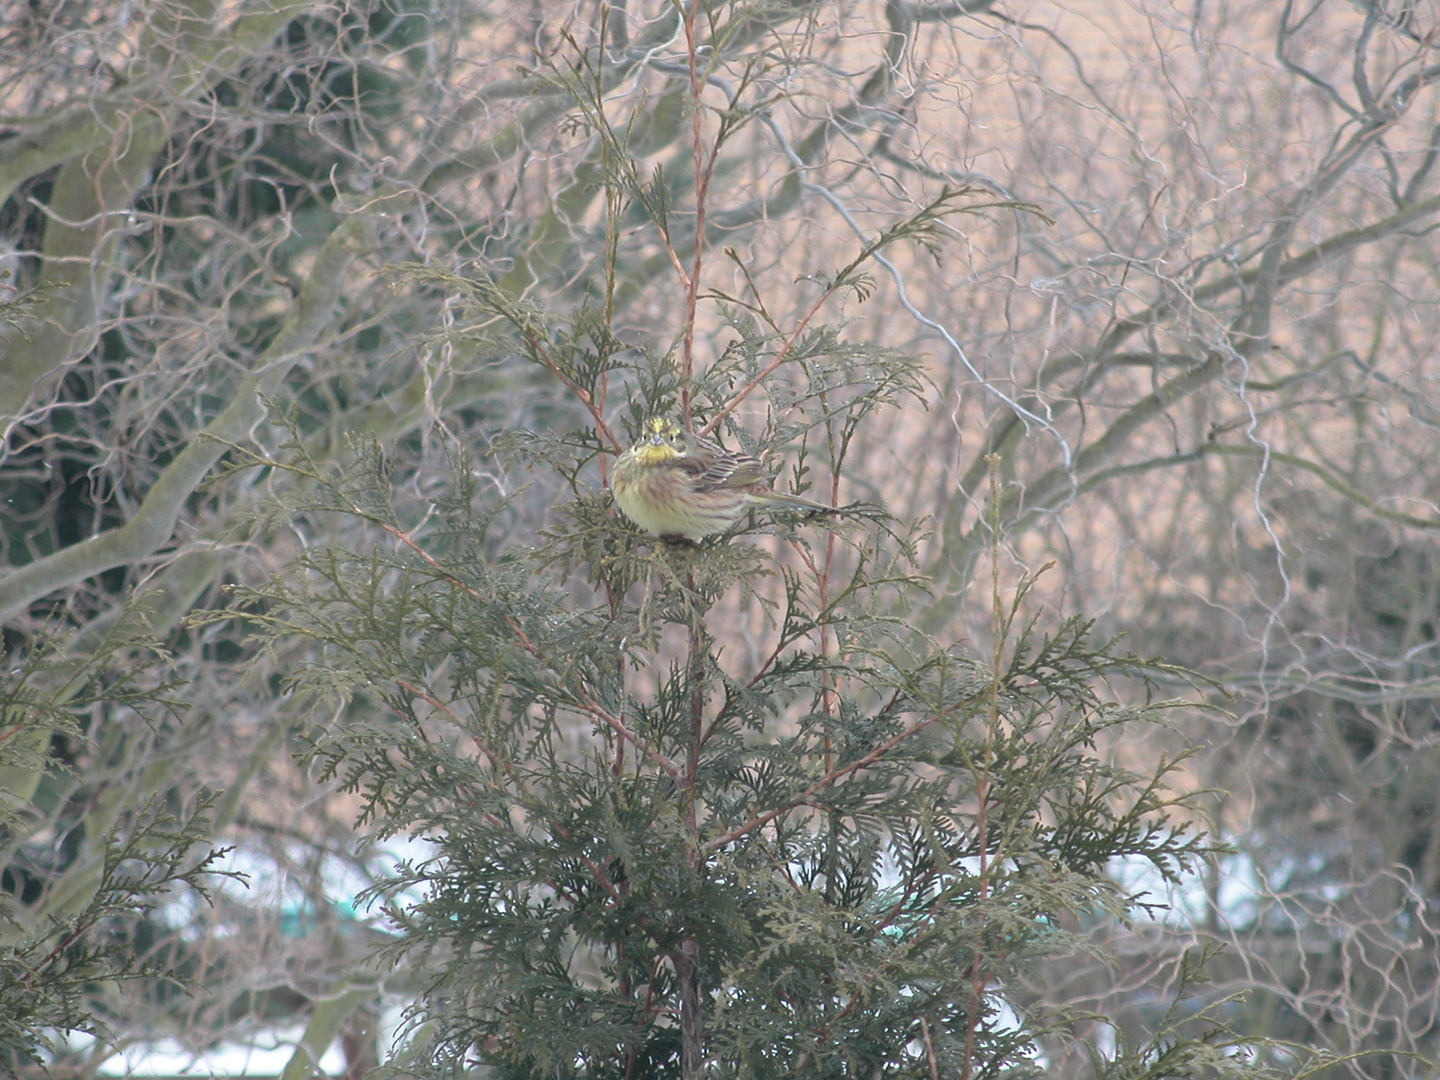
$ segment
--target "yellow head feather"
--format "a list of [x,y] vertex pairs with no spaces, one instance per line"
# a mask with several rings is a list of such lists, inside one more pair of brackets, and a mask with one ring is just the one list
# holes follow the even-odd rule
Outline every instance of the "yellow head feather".
[[641,436],[632,451],[633,458],[638,464],[649,466],[661,465],[683,455],[688,449],[684,429],[672,419],[664,417],[652,417],[642,425]]

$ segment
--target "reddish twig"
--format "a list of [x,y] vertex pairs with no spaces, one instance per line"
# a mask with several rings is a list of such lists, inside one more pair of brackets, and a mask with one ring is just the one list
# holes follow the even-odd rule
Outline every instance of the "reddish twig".
[[823,304],[836,289],[833,285],[822,292],[783,344],[769,364],[738,391],[731,398],[696,434],[703,438],[709,436],[729,414],[784,362],[795,343]]
[[705,243],[706,213],[709,187],[718,158],[719,140],[710,149],[707,162],[703,142],[703,118],[700,106],[703,83],[699,69],[695,27],[702,5],[692,0],[686,16],[685,27],[692,106],[692,146],[696,185],[696,210],[693,258],[688,278],[681,274],[686,283],[686,309],[682,352],[681,403],[683,418],[687,430],[691,428],[691,389],[694,367],[694,336]]
[[603,403],[598,401],[586,390],[569,377],[549,355],[542,341],[533,334],[526,334],[525,338],[533,353],[542,365],[552,372],[585,406],[590,413],[598,431],[607,441],[611,449],[617,452],[622,449],[622,445],[606,423],[603,416]]

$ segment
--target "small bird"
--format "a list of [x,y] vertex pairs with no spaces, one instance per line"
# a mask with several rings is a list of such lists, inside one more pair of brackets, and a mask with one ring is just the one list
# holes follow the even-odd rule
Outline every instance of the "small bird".
[[640,440],[618,457],[611,480],[611,490],[616,503],[625,516],[642,529],[669,542],[694,541],[727,530],[751,507],[789,507],[816,513],[838,513],[839,508],[773,490],[760,460],[749,454],[728,451],[686,433],[674,420],[658,417],[645,422]]

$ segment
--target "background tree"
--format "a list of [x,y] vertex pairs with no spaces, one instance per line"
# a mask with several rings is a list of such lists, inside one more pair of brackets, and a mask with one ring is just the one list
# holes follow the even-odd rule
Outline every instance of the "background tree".
[[[184,961],[175,957],[173,938],[153,940],[145,932],[145,922],[177,887],[205,899],[218,879],[213,864],[225,853],[206,849],[217,809],[203,796],[182,803],[183,792],[147,790],[134,777],[122,777],[120,782],[93,796],[84,811],[72,810],[61,850],[48,852],[22,842],[29,837],[25,809],[7,788],[0,803],[0,826],[4,831],[5,892],[0,895],[0,921],[6,930],[0,956],[0,1068],[7,1076],[44,1066],[56,1032],[76,1032],[111,1041],[133,1021],[133,995],[184,993]],[[179,720],[171,672],[155,642],[145,639],[135,612],[127,613],[82,663],[67,657],[57,645],[31,656],[26,670],[9,680],[0,707],[5,739],[0,742],[0,767],[7,778],[40,770],[47,764],[31,747],[38,732],[72,753],[68,762],[56,753],[40,797],[60,804],[82,786],[82,717],[123,714],[110,737],[162,741]],[[36,854],[68,859],[70,872],[59,882],[51,882],[54,866]],[[81,813],[90,851],[75,852]]]
[[[155,3],[25,6],[4,12],[4,264],[15,301],[1,327],[6,643],[17,661],[68,627],[77,660],[97,651],[131,591],[191,682],[183,736],[121,738],[104,708],[80,719],[82,755],[57,735],[13,736],[51,762],[5,775],[26,823],[9,848],[46,871],[25,903],[38,919],[68,875],[81,882],[104,844],[86,807],[117,776],[233,794],[221,836],[292,882],[292,899],[321,897],[351,838],[353,803],[315,797],[312,780],[289,764],[295,730],[256,681],[235,677],[242,648],[229,630],[182,631],[179,620],[224,581],[264,581],[315,535],[237,533],[246,512],[296,482],[286,473],[201,489],[228,445],[273,449],[261,395],[293,414],[314,458],[340,457],[343,433],[370,432],[413,466],[417,491],[444,472],[439,431],[484,448],[499,430],[572,431],[587,415],[560,380],[451,334],[451,291],[373,273],[411,259],[453,269],[479,257],[506,293],[549,311],[572,311],[588,295],[622,345],[675,341],[703,372],[731,341],[717,296],[786,328],[802,325],[824,286],[794,279],[832,270],[949,185],[1036,204],[1055,224],[1023,212],[964,219],[936,261],[882,252],[865,306],[829,299],[821,319],[852,318],[847,337],[927,356],[932,408],[875,418],[848,455],[846,491],[937,527],[917,553],[938,594],[914,619],[939,637],[990,640],[988,585],[974,570],[991,544],[984,458],[998,450],[1005,471],[998,530],[1022,563],[1061,559],[1042,597],[1232,683],[1236,722],[1210,722],[1192,782],[1232,792],[1215,810],[1244,856],[1217,869],[1194,921],[1133,936],[1134,971],[1068,973],[1076,1002],[1144,1002],[1136,984],[1158,962],[1209,934],[1234,942],[1233,987],[1261,985],[1250,1024],[1349,1050],[1402,1047],[1433,1054],[1435,882],[1432,560],[1435,148],[1433,12],[1421,6],[1212,4],[1190,11],[983,4],[706,7],[689,40],[674,8]],[[272,943],[257,982],[286,1002],[344,990],[345,922],[312,905],[334,937],[283,938],[275,906],[222,896],[212,918]],[[488,534],[496,544],[533,533],[560,495],[542,476],[526,490],[488,458],[478,468],[513,499]],[[222,993],[172,1024],[194,1039],[269,1006]],[[626,209],[596,180],[629,162],[637,169]],[[291,672],[310,658],[299,641],[267,662]],[[74,790],[46,779],[68,761],[85,780]],[[1399,1059],[1359,1058],[1347,1069],[1405,1069]],[[608,423],[621,413],[618,394],[594,404]]]

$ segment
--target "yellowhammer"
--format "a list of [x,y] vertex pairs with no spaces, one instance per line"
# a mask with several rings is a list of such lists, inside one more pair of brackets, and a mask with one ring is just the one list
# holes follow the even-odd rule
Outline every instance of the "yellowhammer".
[[611,492],[620,510],[640,528],[667,541],[696,540],[728,529],[750,508],[772,506],[792,507],[817,513],[839,513],[839,508],[772,490],[760,460],[748,454],[726,450],[688,434],[676,421],[657,417],[645,423],[640,440],[618,457],[611,480]]

